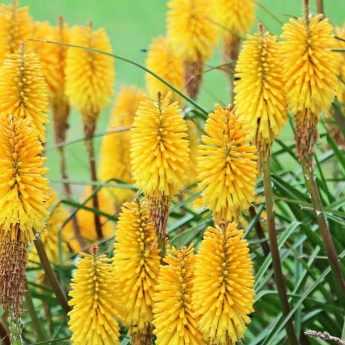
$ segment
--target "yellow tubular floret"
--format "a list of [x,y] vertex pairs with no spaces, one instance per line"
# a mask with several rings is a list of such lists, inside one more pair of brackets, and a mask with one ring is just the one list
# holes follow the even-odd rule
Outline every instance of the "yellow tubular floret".
[[172,253],[168,254],[164,260],[165,264],[161,268],[157,285],[154,297],[154,319],[155,333],[157,337],[156,345],[200,345],[204,344],[203,337],[198,328],[198,319],[192,303],[192,295],[194,271],[194,263],[195,259],[192,248],[185,248],[178,250],[173,250]]
[[[76,107],[82,114],[84,122],[87,124],[94,123],[103,107],[107,104],[112,93],[115,73],[113,58],[88,49],[70,48],[67,53],[66,68],[66,93],[72,105]],[[109,53],[113,52],[108,35],[103,28],[94,32],[91,25],[86,27],[77,27],[72,29],[70,39],[72,44]]]
[[[153,41],[150,47],[146,63],[147,68],[156,74],[161,78],[183,93],[184,89],[184,68],[183,61],[166,37],[159,37]],[[147,72],[146,79],[147,89],[150,97],[154,99],[158,99],[158,95],[166,96],[169,93],[173,100],[182,101],[181,97],[174,93],[170,88],[155,77],[148,73]]]
[[125,204],[122,209],[117,226],[114,256],[114,269],[116,277],[118,277],[121,291],[126,298],[125,305],[127,313],[126,324],[131,330],[131,334],[144,331],[152,320],[153,295],[159,273],[160,259],[156,233],[154,225],[150,219],[148,207],[145,203],[141,203],[138,201]]
[[72,333],[72,345],[115,345],[120,344],[119,337],[120,333],[118,321],[124,317],[124,312],[122,309],[122,295],[116,284],[112,270],[112,266],[109,259],[103,255],[98,257],[94,255],[85,255],[80,261],[72,281],[70,294],[71,298],[70,303],[72,310],[69,314],[69,327]]
[[254,284],[253,265],[249,254],[248,243],[243,237],[243,232],[237,228],[234,223],[231,223],[224,229],[209,227],[206,232],[196,259],[195,270],[195,277],[193,282],[194,290],[193,299],[195,307],[200,317],[199,326],[204,335],[206,340],[213,344],[223,345],[234,344],[243,337],[247,325],[250,321],[249,315],[254,311],[253,307],[254,301]]
[[240,212],[248,208],[255,197],[255,191],[257,172],[257,159],[255,146],[249,144],[248,133],[236,117],[232,109],[224,108],[217,106],[206,122],[205,133],[202,138],[202,142],[199,149],[198,166],[198,175],[199,185],[202,192],[204,202],[213,212],[216,220],[225,220],[229,221],[238,217]]
[[146,99],[140,103],[134,122],[131,137],[131,159],[132,171],[134,179],[139,188],[143,190],[147,196],[164,195],[167,197],[172,197],[184,186],[188,174],[189,156],[188,129],[185,121],[182,117],[182,111],[177,102],[172,102],[168,97],[154,101]]
[[287,120],[287,105],[284,87],[284,82],[282,74],[281,57],[278,43],[276,37],[268,33],[263,32],[251,36],[245,41],[236,66],[235,101],[236,113],[241,121],[248,125],[250,132],[250,137],[256,140],[257,145],[263,141],[264,144],[270,145],[280,132]]

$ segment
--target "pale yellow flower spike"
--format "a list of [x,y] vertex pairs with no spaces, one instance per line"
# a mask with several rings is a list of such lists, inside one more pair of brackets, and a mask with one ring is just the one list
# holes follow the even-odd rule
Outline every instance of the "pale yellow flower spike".
[[310,155],[317,139],[317,124],[321,113],[328,112],[331,103],[335,96],[337,91],[339,54],[330,51],[335,45],[335,40],[333,34],[333,29],[327,18],[320,15],[311,17],[305,18],[292,19],[283,27],[282,58],[282,64],[284,68],[284,75],[288,102],[291,112],[295,114],[296,122],[297,151],[301,160]]
[[[166,37],[159,37],[153,41],[149,49],[146,64],[147,68],[152,71],[167,82],[182,92],[184,92],[184,66],[183,61]],[[159,93],[164,96],[168,94],[172,97],[172,99],[182,103],[182,98],[176,94],[167,86],[148,72],[146,75],[146,83],[149,96],[154,99],[157,98]]]
[[[99,169],[99,176],[100,180],[107,181],[111,179],[116,179],[128,183],[133,183],[133,180],[130,167],[130,128],[133,123],[134,117],[140,103],[145,97],[144,93],[140,90],[134,87],[123,87],[120,91],[114,105],[108,127],[109,132],[115,129],[124,128],[128,128],[127,131],[105,135],[102,140],[101,149]],[[116,188],[106,188],[104,191],[110,193],[115,202],[116,208],[119,209],[123,202],[130,201],[134,194],[132,190]]]
[[202,144],[200,145],[198,161],[198,178],[200,187],[205,205],[213,211],[216,221],[230,221],[238,218],[240,211],[247,209],[255,198],[255,191],[257,172],[257,161],[256,148],[249,143],[248,133],[236,117],[232,109],[224,108],[217,106],[212,114],[210,114],[206,123],[205,132],[202,138]]
[[8,5],[0,4],[0,28],[1,26],[0,35],[0,63],[1,65],[6,55],[16,52],[20,46],[21,43],[31,38],[32,38],[33,26],[33,22],[31,17],[29,13],[28,7],[17,7],[17,1],[14,0],[12,4]]
[[7,55],[3,64],[0,68],[0,115],[6,115],[10,114],[17,117],[25,118],[29,118],[32,122],[37,131],[39,138],[43,143],[45,140],[45,126],[48,120],[48,90],[42,70],[39,58],[35,53],[23,46],[20,50],[13,54]]
[[237,228],[234,223],[230,223],[225,229],[210,227],[207,230],[201,243],[200,251],[196,258],[195,269],[195,277],[193,283],[194,290],[193,297],[194,306],[200,317],[199,326],[204,335],[206,340],[213,344],[223,345],[234,344],[243,337],[247,325],[250,321],[249,315],[254,311],[253,307],[254,301],[254,282],[253,265],[251,260],[247,241],[243,237],[243,232]]
[[154,301],[154,319],[155,333],[157,337],[156,344],[159,345],[204,345],[203,337],[198,327],[198,318],[192,302],[192,295],[195,259],[192,248],[185,248],[173,252],[166,256],[164,260],[166,264],[161,267],[158,282],[155,290]]
[[117,282],[114,278],[111,263],[109,259],[103,255],[98,257],[95,255],[85,255],[80,261],[77,267],[74,277],[72,281],[70,294],[71,298],[70,303],[72,310],[69,314],[69,327],[72,333],[71,341],[73,345],[115,345],[120,344],[119,337],[120,333],[118,321],[124,317],[124,312],[122,308],[123,303],[122,298],[122,292],[117,286]]
[[[113,58],[90,50],[77,48],[69,48],[67,53],[66,68],[66,94],[69,98],[70,102],[74,106],[82,113],[84,124],[91,127],[95,125],[96,121],[101,110],[108,102],[112,93],[115,75]],[[92,25],[89,26],[72,28],[70,39],[70,43],[84,47],[111,53],[112,49],[110,41],[108,36],[104,29],[93,31]]]
[[185,82],[187,94],[193,98],[197,97],[202,80],[204,62],[210,57],[217,40],[217,26],[212,19],[213,6],[212,1],[206,0],[170,0],[168,3],[167,26],[168,37],[176,51],[178,52],[185,63]]
[[130,329],[132,335],[138,333],[145,332],[147,328],[152,320],[153,294],[157,282],[160,264],[160,258],[156,233],[154,224],[150,220],[150,212],[146,204],[138,201],[125,204],[122,209],[117,226],[116,233],[116,239],[114,251],[114,267],[116,278],[118,276],[121,292],[126,298],[125,305],[127,313],[126,324]]
[[220,33],[224,36],[231,34],[235,34],[239,36],[243,36],[249,31],[251,26],[255,20],[255,0],[214,0],[216,15],[215,20],[218,24]]
[[259,151],[261,151],[265,146],[269,147],[280,132],[287,120],[287,103],[284,88],[284,82],[282,74],[281,59],[279,47],[276,37],[266,32],[262,32],[251,36],[245,41],[236,66],[235,97],[235,107],[239,120],[248,125],[250,132],[250,137],[255,140]]

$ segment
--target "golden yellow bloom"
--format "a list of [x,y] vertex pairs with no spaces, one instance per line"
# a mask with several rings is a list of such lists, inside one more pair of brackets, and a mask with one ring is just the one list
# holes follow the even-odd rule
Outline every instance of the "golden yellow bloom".
[[44,177],[47,171],[44,167],[43,148],[41,144],[36,137],[29,120],[13,116],[0,116],[0,123],[1,130],[0,135],[0,178],[1,182],[0,187],[0,224],[2,232],[13,232],[13,227],[20,226],[20,238],[23,242],[27,242],[33,239],[33,230],[40,231],[44,226],[48,213],[47,201],[49,197],[48,180]]
[[103,255],[98,257],[94,255],[85,255],[79,263],[72,282],[70,295],[71,297],[70,303],[72,310],[69,314],[69,326],[72,333],[72,345],[115,345],[120,344],[119,339],[119,328],[118,321],[124,317],[124,313],[122,309],[122,291],[119,290],[113,277],[112,266],[109,259]]
[[203,337],[198,328],[198,319],[192,303],[193,273],[195,259],[192,248],[184,248],[171,253],[163,260],[167,264],[161,267],[158,281],[154,297],[154,319],[155,333],[157,337],[156,341],[157,345],[167,345],[171,344],[178,345],[200,345],[204,344]]
[[[65,208],[61,204],[57,204],[58,201],[56,193],[51,189],[49,192],[49,199],[47,202],[47,207],[50,208],[50,212],[46,226],[40,234],[40,238],[45,248],[46,253],[48,258],[51,263],[56,264],[61,264],[60,257],[60,253],[62,261],[67,258],[68,250],[67,246],[64,240],[63,233],[60,233],[61,227],[69,215]],[[33,245],[28,257],[28,262],[39,264],[40,260],[37,253],[36,249]],[[60,245],[61,247],[61,254],[60,251]]]
[[136,114],[131,135],[131,157],[132,171],[134,179],[139,188],[143,190],[147,196],[152,196],[163,195],[167,197],[172,197],[183,187],[188,174],[189,158],[189,148],[187,126],[182,117],[182,111],[177,103],[172,101],[167,97],[154,101],[147,99],[142,101]]
[[127,312],[126,325],[130,327],[132,333],[141,332],[145,329],[152,320],[152,299],[159,272],[160,258],[154,224],[151,222],[147,205],[138,201],[125,204],[122,209],[117,226],[116,233],[116,239],[114,255],[114,269],[119,281],[121,292],[126,298],[125,304]]
[[10,53],[15,53],[18,49],[21,43],[32,37],[33,26],[33,22],[31,17],[29,13],[28,7],[17,7],[17,4],[15,2],[11,5],[0,5],[0,28],[1,26],[0,35],[0,64],[2,63],[6,55]]
[[186,184],[192,184],[196,182],[197,178],[196,179],[197,173],[197,160],[198,152],[200,141],[200,137],[198,129],[194,122],[191,120],[187,120],[188,134],[190,146],[190,150],[189,161],[190,161],[188,173],[188,183]]
[[[345,54],[340,54],[340,62],[339,67],[340,65],[339,77],[340,81],[338,83],[338,91],[337,96],[340,102],[344,104],[345,106]],[[345,40],[345,24],[344,26],[336,29],[336,36]],[[336,40],[336,47],[345,49],[345,41],[340,40]]]
[[[184,68],[183,61],[172,46],[169,40],[165,37],[159,37],[153,41],[150,47],[146,63],[147,68],[155,73],[160,77],[182,92],[184,91]],[[157,99],[159,93],[163,96],[170,94],[173,100],[182,101],[181,97],[176,94],[167,86],[150,74],[146,73],[146,80],[147,88],[150,98]]]
[[[77,108],[82,113],[83,119],[85,124],[93,126],[102,108],[107,104],[112,93],[115,72],[113,58],[93,51],[77,48],[70,48],[67,53],[66,64],[66,93],[70,100],[71,104]],[[73,44],[106,52],[111,53],[112,49],[108,35],[103,28],[93,32],[92,25],[84,27],[76,27],[71,31],[70,42]]]
[[261,143],[270,145],[278,135],[287,120],[287,104],[284,89],[284,82],[282,74],[281,59],[277,38],[269,33],[262,32],[251,36],[245,41],[236,66],[235,99],[236,114],[241,121],[248,124],[251,138],[255,138],[258,148]]
[[209,58],[216,43],[217,37],[217,27],[211,20],[213,5],[209,0],[170,0],[168,3],[167,28],[168,36],[176,50],[180,53],[184,60],[196,61],[201,57],[203,61]]
[[[130,130],[122,132],[116,133],[104,136],[102,141],[99,171],[99,178],[104,181],[115,179],[128,183],[133,183],[130,165]],[[142,91],[134,87],[123,87],[119,93],[111,115],[108,127],[108,131],[118,128],[129,128],[132,126],[135,114],[141,101],[145,97]],[[107,189],[114,199],[117,209],[121,206],[123,202],[128,201],[133,197],[134,193],[132,190],[115,188]]]
[[34,53],[26,49],[22,48],[16,53],[8,55],[5,59],[0,69],[0,114],[5,115],[11,114],[16,117],[29,118],[38,132],[39,138],[44,142],[45,134],[45,125],[47,121],[48,103],[48,92],[47,85],[45,81],[38,56]]
[[321,15],[310,17],[308,24],[304,18],[292,19],[283,27],[282,55],[288,100],[291,111],[295,114],[309,110],[316,115],[322,112],[327,112],[336,92],[338,68],[338,61],[337,54],[331,51],[335,44],[332,27],[328,20]]
[[243,335],[246,329],[246,325],[250,322],[249,314],[253,312],[254,296],[254,279],[252,262],[249,254],[248,243],[243,237],[243,232],[237,228],[234,223],[231,223],[224,229],[209,227],[206,232],[196,259],[195,268],[195,276],[193,284],[194,289],[193,300],[195,307],[200,316],[199,326],[205,337],[211,343],[222,345],[235,344]]
[[255,191],[257,171],[257,164],[256,147],[249,144],[248,134],[236,117],[232,109],[223,108],[217,105],[213,113],[210,114],[206,123],[205,134],[202,138],[198,160],[198,177],[200,187],[203,193],[204,202],[214,213],[216,220],[231,220],[238,217],[240,211],[246,209],[255,198]]
[[296,133],[297,149],[298,155],[301,160],[311,156],[314,145],[317,139],[317,124],[319,119],[320,113],[328,111],[332,101],[336,95],[338,80],[339,56],[331,51],[335,44],[335,40],[333,36],[333,29],[327,18],[320,15],[307,18],[292,19],[283,27],[282,58],[282,64],[284,68],[284,76],[288,102],[291,112],[295,114],[296,122]]
[[220,27],[220,31],[224,36],[228,33],[235,34],[241,36],[247,33],[255,20],[255,0],[215,0],[216,22]]

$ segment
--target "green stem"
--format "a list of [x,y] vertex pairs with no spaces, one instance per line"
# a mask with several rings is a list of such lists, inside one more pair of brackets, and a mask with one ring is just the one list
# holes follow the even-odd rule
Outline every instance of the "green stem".
[[[288,301],[286,285],[282,269],[281,263],[278,243],[275,225],[273,206],[273,195],[271,183],[270,172],[270,160],[268,156],[267,158],[262,160],[264,191],[266,204],[267,218],[268,228],[270,243],[270,248],[272,256],[274,275],[280,300],[282,306],[282,310],[284,317],[288,316],[290,312],[290,307]],[[291,319],[286,323],[286,329],[289,345],[299,345],[296,335],[293,323]]]
[[47,279],[59,302],[66,314],[69,312],[70,308],[68,304],[67,299],[63,290],[59,283],[59,282],[55,273],[53,270],[48,258],[42,242],[40,238],[36,237],[34,241],[35,246],[40,259],[41,264],[46,275]]
[[39,341],[43,341],[45,340],[45,336],[44,331],[38,318],[34,306],[32,299],[32,295],[29,289],[27,288],[25,299],[26,305],[27,310],[31,318],[32,323],[32,327],[35,333],[36,333],[37,339]]
[[339,297],[341,301],[345,296],[345,282],[343,274],[338,257],[335,245],[327,222],[325,216],[318,186],[313,171],[311,159],[302,162],[306,183],[308,187],[311,198],[312,203],[321,234],[327,255],[329,262],[333,272],[336,279],[337,284],[339,288]]
[[9,314],[11,314],[8,320],[8,324],[10,336],[10,344],[13,345],[24,345],[23,343],[22,334],[22,330],[21,319],[17,317],[14,316],[12,312]]

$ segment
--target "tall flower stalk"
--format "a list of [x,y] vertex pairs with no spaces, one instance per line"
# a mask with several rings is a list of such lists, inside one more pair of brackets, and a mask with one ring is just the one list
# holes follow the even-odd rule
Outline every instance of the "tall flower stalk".
[[[295,114],[296,126],[296,137],[297,153],[303,169],[305,178],[325,248],[326,253],[339,288],[339,298],[344,297],[345,282],[332,236],[324,211],[318,186],[314,175],[313,161],[314,147],[318,137],[317,127],[321,113],[327,112],[337,91],[338,59],[337,55],[331,50],[335,45],[332,27],[327,18],[322,15],[310,16],[309,7],[309,0],[304,0],[305,17],[291,20],[283,28],[283,39],[282,48],[286,85],[288,100],[291,110]],[[296,70],[296,60],[300,69]]]
[[[92,23],[88,26],[75,28],[72,32],[70,41],[74,44],[91,49],[74,49],[70,48],[67,53],[66,70],[66,94],[69,98],[70,102],[81,112],[84,125],[85,142],[89,160],[89,168],[92,182],[93,198],[92,196],[94,210],[99,209],[99,203],[96,184],[98,180],[97,175],[95,150],[93,140],[98,118],[101,111],[108,101],[112,93],[114,78],[114,65],[111,57],[96,52],[91,50],[92,49],[100,50],[106,52],[111,53],[112,49],[108,35],[103,28],[94,32]],[[95,230],[99,239],[103,238],[100,216],[94,211],[94,216]]]

